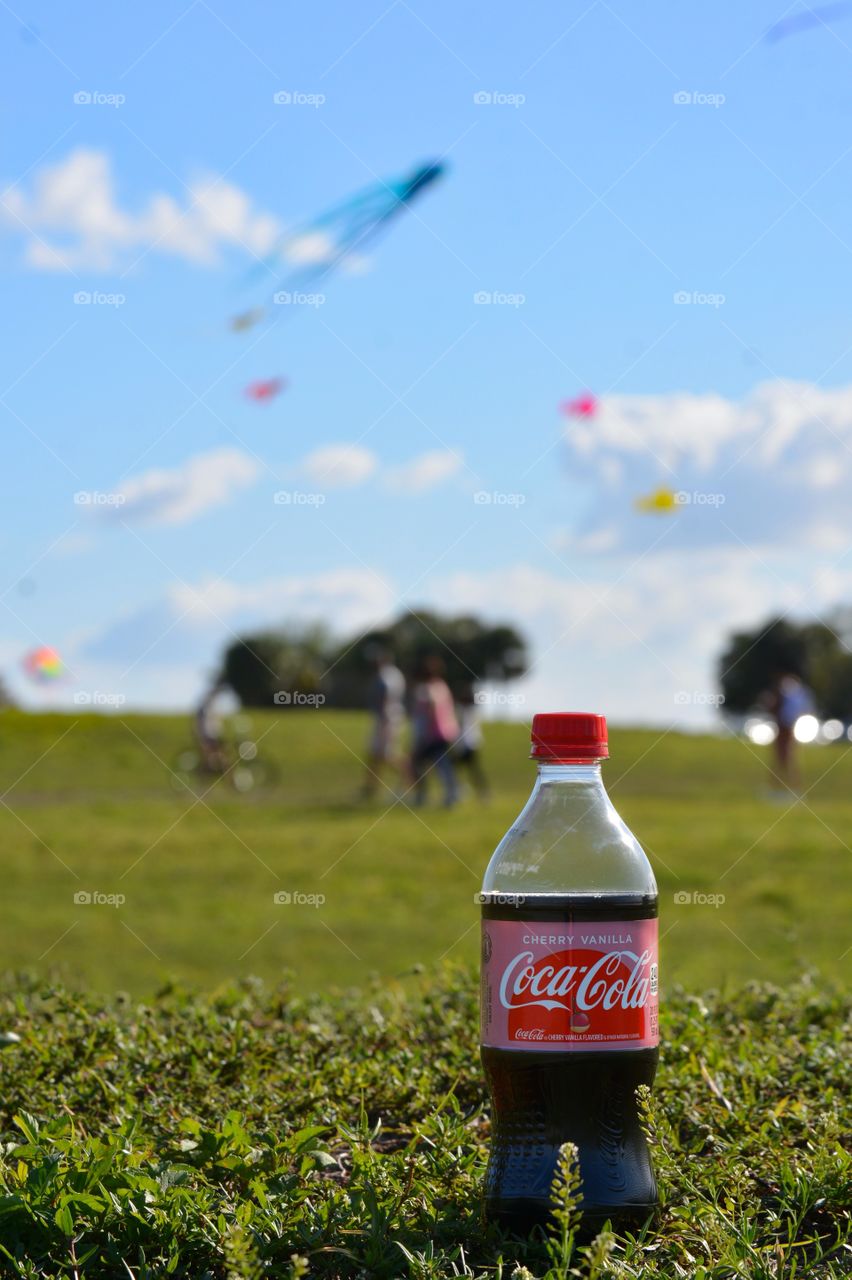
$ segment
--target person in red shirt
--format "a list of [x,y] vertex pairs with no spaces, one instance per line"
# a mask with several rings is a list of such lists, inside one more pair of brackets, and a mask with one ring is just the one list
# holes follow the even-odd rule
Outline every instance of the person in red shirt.
[[411,709],[412,731],[412,766],[415,782],[415,806],[421,806],[425,800],[428,774],[434,769],[442,782],[444,807],[451,807],[457,800],[458,792],[452,756],[452,748],[460,733],[452,694],[444,678],[444,663],[440,656],[430,653],[421,659],[416,670]]

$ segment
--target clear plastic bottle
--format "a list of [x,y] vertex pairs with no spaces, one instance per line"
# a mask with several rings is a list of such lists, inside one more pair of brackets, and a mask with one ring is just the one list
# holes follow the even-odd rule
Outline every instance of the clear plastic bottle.
[[603,786],[600,761],[608,756],[606,718],[582,712],[536,715],[532,727],[532,757],[538,761],[538,776],[530,799],[497,848],[486,870],[482,895],[482,1062],[492,1098],[492,1145],[486,1180],[486,1213],[519,1231],[549,1220],[551,1187],[561,1144],[569,1140],[578,1146],[584,1216],[589,1227],[609,1218],[623,1225],[645,1218],[656,1203],[656,1185],[638,1113],[636,1088],[653,1082],[658,1056],[657,885],[644,851],[617,814]]

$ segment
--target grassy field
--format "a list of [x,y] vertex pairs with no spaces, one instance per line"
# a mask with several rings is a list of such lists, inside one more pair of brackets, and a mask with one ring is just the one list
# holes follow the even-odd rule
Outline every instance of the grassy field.
[[[221,784],[206,795],[175,791],[167,769],[189,738],[186,722],[171,717],[1,714],[0,779],[5,923],[0,935],[0,969],[55,975],[104,991],[150,992],[171,979],[209,989],[251,974],[275,982],[287,971],[301,990],[346,989],[431,968],[443,958],[475,961],[477,912],[473,898],[491,850],[520,807],[534,778],[523,726],[489,725],[485,753],[495,795],[488,807],[468,799],[454,812],[356,801],[366,721],[358,714],[309,711],[252,716],[251,734],[281,771],[278,785],[244,796]],[[850,747],[812,748],[804,752],[809,791],[803,804],[777,807],[763,797],[765,761],[755,749],[738,741],[616,729],[605,775],[614,801],[648,850],[660,882],[664,987],[738,986],[751,979],[787,982],[809,969],[831,978],[847,976],[850,962],[852,803]],[[125,896],[120,906],[74,903],[79,892]],[[674,898],[695,894],[725,895],[722,906]],[[322,905],[294,900],[299,895],[323,895]],[[294,895],[290,905],[275,905],[275,892]]]
[[155,1280],[168,1275],[188,1280],[294,1280],[304,1276],[359,1280],[448,1280],[452,1277],[577,1280],[841,1280],[852,1268],[848,1069],[849,1013],[838,995],[806,983],[783,991],[754,987],[733,996],[670,998],[660,1023],[664,1049],[650,1117],[662,1205],[654,1220],[634,1236],[600,1240],[591,1253],[563,1247],[558,1239],[510,1240],[482,1223],[479,1205],[490,1123],[477,1052],[477,990],[467,969],[426,979],[416,995],[380,985],[364,999],[308,997],[250,982],[207,999],[168,994],[148,1003],[106,1001],[38,987],[0,995],[0,1175],[0,1274],[35,1280]]
[[[802,804],[779,807],[763,797],[765,761],[742,742],[635,731],[614,732],[607,779],[619,809],[649,849],[660,882],[664,967],[661,1067],[648,1120],[661,1189],[661,1211],[641,1232],[573,1248],[555,1235],[514,1241],[481,1221],[479,1204],[490,1118],[477,1054],[476,891],[489,852],[523,802],[533,777],[522,726],[491,726],[485,750],[495,796],[485,808],[469,799],[452,813],[357,802],[364,718],[308,712],[254,717],[252,735],[281,772],[277,785],[242,796],[220,784],[207,794],[175,791],[168,767],[186,744],[186,725],[168,717],[2,716],[0,731],[5,926],[0,936],[0,1225],[0,1274],[35,1280],[333,1278],[649,1280],[840,1280],[852,1270],[848,1000],[842,993],[850,951],[849,750],[813,748],[806,756],[809,789]],[[79,893],[123,896],[119,904],[74,902]],[[693,900],[695,895],[725,895],[719,905]]]

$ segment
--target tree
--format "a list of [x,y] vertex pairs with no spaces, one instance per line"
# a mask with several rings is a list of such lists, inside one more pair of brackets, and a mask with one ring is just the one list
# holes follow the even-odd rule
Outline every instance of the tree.
[[388,650],[409,679],[413,676],[421,658],[428,654],[439,654],[445,662],[447,681],[455,693],[467,685],[483,681],[501,682],[519,677],[525,672],[528,660],[525,640],[515,628],[507,624],[489,625],[472,616],[444,617],[429,609],[407,611],[386,628],[377,628],[344,641],[331,657],[328,684],[330,705],[346,707],[365,707],[371,678],[371,655],[378,649]]
[[746,712],[754,708],[762,694],[768,689],[774,674],[780,671],[797,674],[804,678],[807,664],[806,646],[801,627],[781,618],[773,618],[753,632],[734,633],[719,661],[720,681],[725,700],[725,711]]
[[240,638],[228,647],[223,657],[222,676],[245,707],[291,707],[299,705],[298,695],[312,695],[320,692],[324,673],[328,665],[329,640],[323,627],[317,626],[301,629],[283,629]]
[[719,662],[720,681],[725,700],[724,711],[742,713],[753,709],[774,678],[782,674],[796,674],[812,688],[818,713],[824,717],[852,720],[852,653],[843,636],[848,632],[848,620],[838,612],[828,623],[814,622],[799,624],[783,618],[773,618],[753,631],[733,634]]
[[502,682],[524,674],[528,662],[525,641],[515,628],[506,624],[490,625],[468,615],[446,618],[429,610],[408,611],[387,627],[360,632],[340,642],[332,642],[324,626],[266,632],[241,638],[227,648],[222,662],[222,676],[246,707],[292,707],[305,704],[292,695],[322,694],[328,707],[366,708],[373,675],[373,654],[382,649],[389,651],[410,680],[422,656],[437,653],[445,660],[448,684],[456,692],[479,681]]

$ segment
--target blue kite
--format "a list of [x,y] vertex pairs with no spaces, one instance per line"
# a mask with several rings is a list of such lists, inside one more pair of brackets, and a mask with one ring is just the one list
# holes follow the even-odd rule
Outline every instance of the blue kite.
[[[356,253],[369,245],[395,217],[410,207],[414,200],[447,171],[440,161],[432,161],[421,165],[403,177],[374,183],[302,226],[283,235],[269,255],[252,270],[248,283],[256,282],[262,274],[276,281],[273,293],[305,291],[315,286],[341,264],[356,261]],[[238,331],[250,328],[268,314],[268,305],[254,307],[231,320],[231,328]]]

